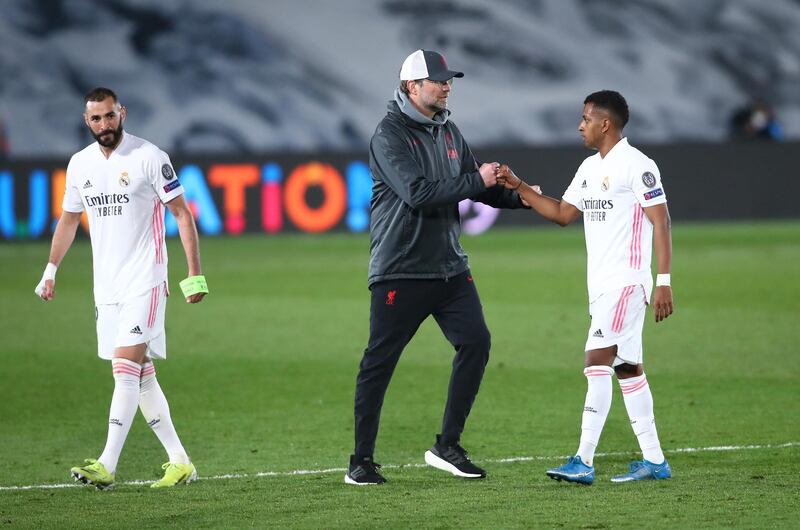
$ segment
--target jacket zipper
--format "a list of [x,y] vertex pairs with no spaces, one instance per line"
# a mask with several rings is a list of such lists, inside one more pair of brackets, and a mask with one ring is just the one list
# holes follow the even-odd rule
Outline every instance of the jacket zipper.
[[[443,257],[442,268],[443,277],[445,282],[449,282],[447,267],[448,255],[451,243],[449,229],[450,219],[449,208],[445,207],[444,211],[445,211],[444,219],[445,253]],[[443,132],[444,124],[438,128],[433,128],[432,133],[434,133],[434,146],[435,148],[437,169],[440,175],[445,175],[446,173],[441,163],[442,157],[440,141],[443,136]]]

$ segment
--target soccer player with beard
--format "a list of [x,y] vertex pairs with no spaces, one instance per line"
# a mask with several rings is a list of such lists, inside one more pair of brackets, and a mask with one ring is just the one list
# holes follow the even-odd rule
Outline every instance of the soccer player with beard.
[[201,271],[197,229],[168,156],[151,143],[123,131],[126,111],[112,90],[98,86],[86,95],[84,119],[96,141],[74,155],[68,165],[62,214],[53,236],[48,265],[35,291],[45,302],[54,299],[56,270],[73,242],[82,211],[88,214],[92,247],[96,326],[99,357],[110,360],[115,386],[111,401],[106,445],[101,455],[71,469],[71,475],[78,481],[103,489],[113,486],[118,460],[138,407],[168,454],[164,477],[151,486],[157,488],[191,483],[198,475],[174,428],[168,404],[156,378],[153,359],[166,359],[164,320],[168,291],[164,217],[165,205],[175,217],[188,264],[188,278],[180,283],[187,303],[199,303],[208,291]]
[[671,248],[670,220],[665,193],[656,164],[628,142],[621,132],[629,118],[628,106],[622,95],[605,89],[585,97],[582,119],[578,128],[586,147],[599,151],[582,162],[561,200],[545,196],[519,179],[507,166],[501,166],[497,182],[515,191],[543,217],[563,227],[583,215],[588,262],[587,271],[591,324],[585,347],[585,370],[588,386],[582,420],[582,432],[577,453],[562,466],[546,471],[551,478],[590,485],[595,477],[593,458],[612,400],[612,375],[617,376],[631,424],[643,454],[643,460],[632,463],[628,472],[612,478],[613,483],[671,478],[671,469],[663,454],[655,425],[652,394],[642,364],[642,333],[645,311],[650,301],[653,284],[650,265],[652,249],[656,252],[658,273],[652,303],[657,323],[673,313],[673,302],[670,284]]

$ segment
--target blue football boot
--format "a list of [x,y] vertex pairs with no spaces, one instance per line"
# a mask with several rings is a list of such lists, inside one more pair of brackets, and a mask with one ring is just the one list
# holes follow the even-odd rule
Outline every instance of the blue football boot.
[[663,463],[659,464],[655,464],[646,460],[631,462],[628,473],[614,477],[610,480],[615,483],[646,480],[660,480],[672,478],[671,468],[665,458]]
[[552,479],[578,483],[586,485],[591,485],[595,479],[594,467],[585,465],[579,455],[576,455],[567,459],[567,463],[559,467],[547,470],[546,474]]

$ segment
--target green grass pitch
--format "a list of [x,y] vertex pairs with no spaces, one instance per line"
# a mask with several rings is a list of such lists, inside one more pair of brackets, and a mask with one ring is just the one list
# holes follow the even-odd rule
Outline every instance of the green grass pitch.
[[[337,527],[515,528],[520,527],[615,528],[796,527],[800,509],[800,221],[789,222],[674,225],[673,283],[677,313],[657,326],[649,315],[645,330],[645,366],[654,396],[659,434],[675,475],[671,481],[616,485],[607,480],[640,454],[617,389],[595,462],[598,478],[591,488],[550,481],[543,472],[576,450],[585,388],[581,352],[588,323],[585,283],[585,252],[581,228],[528,227],[463,238],[493,338],[492,358],[462,441],[476,462],[488,468],[488,479],[469,482],[420,465],[440,424],[453,352],[432,320],[427,321],[404,353],[386,397],[376,455],[390,483],[380,487],[358,488],[343,484],[343,470],[352,447],[352,404],[356,371],[368,334],[367,236],[357,235],[203,238],[203,264],[212,294],[199,306],[190,306],[174,295],[167,308],[169,361],[158,363],[158,375],[170,403],[174,422],[201,475],[198,483],[168,491],[152,491],[142,482],[158,478],[165,454],[139,414],[121,457],[115,490],[102,492],[76,487],[42,488],[69,482],[68,468],[102,451],[113,382],[108,363],[96,358],[89,244],[76,242],[58,273],[57,300],[45,305],[32,293],[47,259],[48,243],[0,244],[0,390],[0,528]],[[173,293],[186,271],[178,240],[169,241]]]

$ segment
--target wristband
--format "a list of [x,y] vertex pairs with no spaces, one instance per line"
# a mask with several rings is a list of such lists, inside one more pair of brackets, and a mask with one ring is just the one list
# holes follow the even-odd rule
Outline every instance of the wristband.
[[41,279],[39,283],[36,287],[34,291],[36,295],[41,297],[45,287],[45,282],[49,280],[55,280],[56,272],[58,267],[52,263],[48,263],[44,271]]
[[57,267],[54,263],[48,263],[43,274],[43,280],[54,280],[56,275]]
[[206,280],[203,275],[198,275],[194,276],[190,276],[179,283],[183,296],[187,298],[195,294],[202,293],[209,293]]
[[657,274],[656,279],[656,286],[671,286],[671,276],[668,272],[667,274]]

